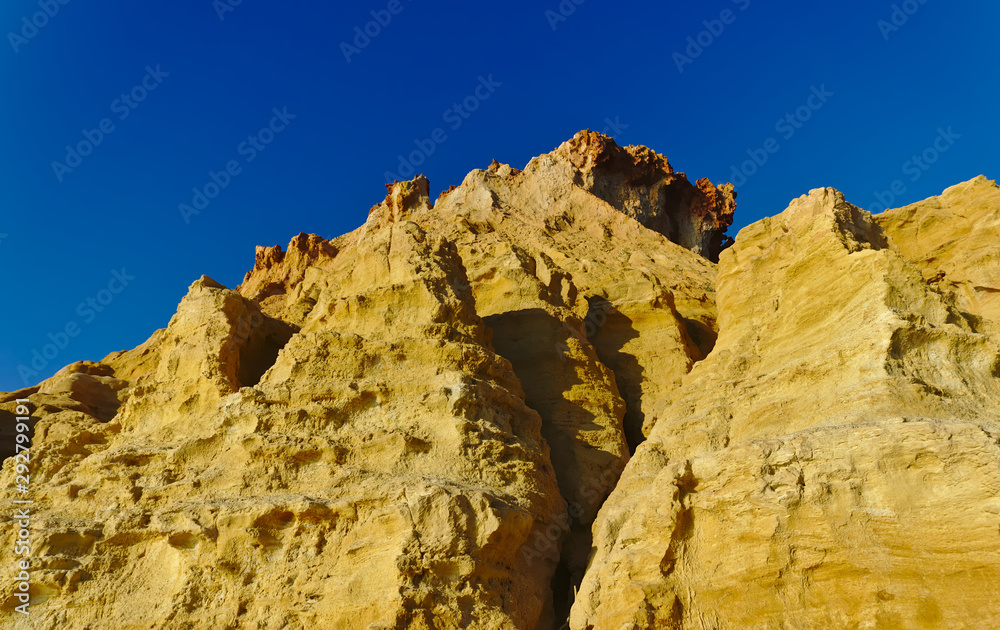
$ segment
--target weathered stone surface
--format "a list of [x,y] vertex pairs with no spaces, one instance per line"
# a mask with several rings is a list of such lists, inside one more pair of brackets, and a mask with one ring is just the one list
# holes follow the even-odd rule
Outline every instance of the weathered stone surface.
[[717,187],[706,179],[700,179],[692,186],[684,173],[676,173],[665,157],[646,147],[638,146],[619,147],[605,135],[583,130],[551,154],[535,159],[543,163],[548,158],[572,171],[572,181],[650,229],[662,234],[671,240],[715,262],[720,252],[733,241],[723,234],[733,221],[736,194],[731,183]]
[[[525,391],[525,402],[542,417],[542,433],[549,446],[561,493],[569,504],[570,520],[556,536],[554,532],[533,542],[532,549],[560,543],[562,550],[557,587],[569,595],[580,582],[591,546],[591,524],[628,458],[629,448],[641,443],[644,412],[662,402],[696,360],[705,357],[715,340],[714,264],[666,238],[718,240],[731,219],[734,196],[705,182],[695,189],[660,156],[642,147],[618,148],[609,138],[583,131],[550,154],[532,160],[524,171],[494,162],[488,169],[474,171],[430,206],[426,178],[390,185],[385,200],[371,209],[365,226],[330,243],[329,251],[294,258],[268,254],[246,278],[240,290],[246,296],[261,300],[265,311],[301,326],[322,291],[319,278],[332,263],[332,254],[397,221],[409,220],[456,243],[478,311],[491,331],[496,352],[510,361]],[[636,218],[662,230],[666,235],[646,229]],[[706,210],[688,213],[688,206],[700,204]],[[611,194],[615,185],[625,187],[618,195]]]
[[818,428],[768,439],[752,440],[686,459],[660,453],[659,467],[649,460],[629,468],[599,519],[598,550],[573,613],[573,628],[705,628],[742,630],[860,628],[991,628],[1000,625],[994,585],[1000,577],[1000,467],[1000,430],[955,420],[900,418],[865,424]]
[[[411,210],[415,220],[455,241],[466,266],[478,309],[493,332],[497,351],[510,360],[526,391],[526,402],[540,413],[563,497],[569,502],[572,522],[562,548],[562,565],[568,580],[563,586],[569,599],[582,580],[592,542],[590,530],[598,509],[615,482],[632,448],[644,439],[641,429],[645,411],[661,402],[714,343],[715,315],[711,296],[715,265],[664,236],[695,248],[694,234],[720,234],[731,218],[709,228],[702,215],[688,212],[687,204],[705,200],[656,153],[635,147],[620,149],[604,136],[582,132],[552,153],[532,160],[523,172],[495,162],[485,171],[472,171],[459,187],[442,195],[430,213],[420,206]],[[662,234],[644,228],[636,219],[661,230]]]
[[886,211],[874,217],[909,261],[917,265],[930,285],[947,296],[962,311],[970,315],[974,326],[1000,340],[1000,189],[995,182],[981,176],[949,188],[941,195],[901,208]]
[[[15,613],[14,584],[0,584],[0,619],[6,628],[451,628],[574,629],[985,628],[1000,626],[994,587],[1000,577],[1000,320],[995,302],[1000,196],[995,184],[979,177],[922,203],[871,217],[831,189],[814,190],[780,214],[750,226],[726,249],[735,196],[729,185],[694,184],[646,147],[619,147],[602,135],[583,132],[520,170],[495,162],[431,202],[426,178],[395,182],[357,230],[330,241],[301,233],[286,247],[258,247],[253,268],[235,291],[204,277],[192,284],[169,324],[136,348],[67,367],[35,387],[0,396],[0,434],[10,439],[18,397],[32,404],[32,618]],[[0,501],[14,498],[14,460],[8,457],[0,474]],[[0,513],[0,536],[11,540],[17,528],[10,513]],[[0,548],[0,565],[15,566],[10,546]]]
[[870,214],[847,203],[834,189],[819,189],[794,201],[786,211],[742,229],[737,244],[722,256],[717,288],[720,333],[714,352],[694,369],[667,408],[650,417],[650,425],[666,421],[682,452],[717,448],[753,437],[779,435],[818,425],[820,421],[844,424],[906,414],[931,417],[1000,418],[993,402],[998,394],[996,343],[976,332],[945,298],[925,284],[918,270],[904,259]]
[[[649,438],[638,449],[595,524],[595,551],[573,612],[573,628],[972,627],[995,611],[983,607],[993,591],[973,585],[1000,573],[999,517],[994,506],[997,488],[1000,364],[996,342],[976,332],[950,303],[930,287],[874,221],[832,189],[820,189],[794,201],[786,211],[745,228],[721,258],[718,283],[719,335],[714,352],[693,368],[669,403],[649,418]],[[900,424],[900,417],[917,420],[917,424]]]
[[[257,246],[254,268],[246,274],[244,281],[238,288],[242,295],[259,303],[266,312],[273,302],[283,303],[287,294],[297,289],[305,279],[305,271],[311,267],[322,267],[336,256],[338,250],[332,243],[317,236],[301,233],[290,242],[286,252],[279,246],[267,247]],[[280,314],[285,321],[300,322],[305,313],[293,314],[282,312]]]
[[[389,628],[532,628],[552,621],[549,581],[556,563],[556,548],[525,555],[520,548],[566,514],[536,413],[527,407],[511,365],[492,352],[482,320],[476,315],[455,247],[405,222],[378,229],[336,256],[336,264],[317,279],[319,300],[290,339],[273,336],[293,328],[258,312],[256,304],[204,277],[193,284],[167,329],[157,335],[156,365],[133,385],[119,413],[108,424],[82,414],[41,417],[35,431],[35,548],[41,564],[35,569],[33,623],[83,628],[95,624],[117,627]],[[262,376],[243,368],[275,338],[282,346]],[[7,619],[15,620],[10,583],[3,594]],[[13,533],[9,516],[3,534]]]
[[[577,317],[559,316],[566,329],[578,332],[576,341],[593,347],[603,364],[613,371],[619,392],[626,403],[624,427],[632,448],[643,439],[641,429],[645,412],[681,381],[681,377],[710,350],[715,341],[714,264],[639,224],[623,210],[597,197],[579,182],[594,178],[594,155],[580,168],[580,143],[600,136],[583,132],[550,154],[533,159],[523,172],[501,164],[469,173],[461,186],[438,199],[434,212],[421,214],[418,220],[448,235],[457,243],[469,273],[479,310],[488,318],[533,308],[565,307]],[[631,155],[601,135],[599,158],[607,153]],[[650,152],[661,170],[672,172],[664,159]],[[555,340],[564,355],[570,340]]]
[[32,403],[32,413],[27,423],[33,431],[38,420],[47,416],[74,417],[81,415],[104,422],[110,420],[118,411],[128,383],[115,377],[113,369],[106,365],[85,360],[67,366],[39,385],[8,394],[0,393],[0,457],[6,459],[15,454],[16,418],[17,399],[30,399]]

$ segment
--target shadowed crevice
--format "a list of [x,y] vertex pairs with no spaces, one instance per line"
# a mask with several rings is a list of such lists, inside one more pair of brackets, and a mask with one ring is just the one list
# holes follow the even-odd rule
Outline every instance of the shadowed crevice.
[[644,439],[642,429],[645,416],[643,408],[642,387],[645,372],[636,357],[622,350],[628,342],[639,337],[639,332],[634,328],[632,320],[613,307],[608,301],[602,298],[588,297],[590,305],[586,321],[593,324],[587,327],[587,333],[600,361],[613,373],[620,394],[625,403],[626,410],[623,422],[623,427],[630,454],[634,454],[635,450]]
[[718,337],[718,333],[710,327],[700,321],[682,317],[683,328],[692,344],[692,358],[695,363],[705,359],[712,352]]
[[252,321],[256,323],[246,337],[246,342],[240,349],[238,379],[240,388],[258,384],[263,375],[276,361],[280,351],[297,331],[296,327],[282,321],[257,312],[254,316]]
[[[591,526],[599,508],[617,481],[623,463],[602,461],[616,457],[596,447],[587,447],[580,434],[607,430],[583,401],[566,394],[584,383],[577,370],[594,369],[595,363],[586,369],[583,355],[568,349],[573,337],[586,343],[582,333],[541,308],[515,311],[485,317],[484,322],[492,329],[494,351],[510,362],[525,394],[525,404],[539,413],[542,420],[541,434],[549,446],[551,460],[561,494],[569,506],[569,520],[559,526],[561,539],[553,542],[560,547],[559,561],[551,578],[552,606],[555,617],[555,628],[565,627],[574,596],[582,581],[592,544]],[[609,389],[608,393],[617,398],[617,393]],[[590,354],[589,362],[597,358]]]
[[[5,410],[0,410],[0,461],[4,460],[15,455],[17,451],[17,434],[18,436],[17,426],[18,422],[16,414]],[[22,446],[30,446],[34,437],[34,430],[39,418],[30,415],[27,422],[28,430],[26,433],[28,440]]]

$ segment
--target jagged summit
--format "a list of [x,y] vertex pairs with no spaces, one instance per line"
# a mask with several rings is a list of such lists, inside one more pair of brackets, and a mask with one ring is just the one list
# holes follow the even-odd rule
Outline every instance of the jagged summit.
[[[544,186],[557,190],[561,187],[574,186],[581,188],[648,228],[661,234],[670,240],[715,262],[720,252],[733,241],[724,234],[734,218],[736,194],[731,184],[715,186],[705,177],[692,184],[684,173],[675,171],[666,158],[646,146],[619,147],[611,137],[584,129],[550,153],[532,159],[523,171],[493,161],[486,173],[509,180],[509,185],[523,187]],[[420,174],[413,181],[388,184],[389,193],[383,205],[394,218],[401,212],[430,209],[427,179]],[[454,186],[440,196],[439,202],[459,187]]]
[[[193,282],[168,325],[139,347],[69,366],[37,386],[0,396],[0,426],[13,426],[18,398],[32,401],[33,624],[69,628],[379,628],[572,630],[1000,626],[993,585],[1000,580],[1000,414],[1000,312],[1000,190],[984,177],[949,189],[939,197],[873,217],[832,189],[815,189],[778,214],[748,226],[725,248],[736,197],[730,185],[692,184],[657,153],[585,131],[519,170],[495,161],[430,202],[427,178],[393,183],[359,228],[332,240],[299,233],[286,247],[257,247],[253,267],[235,290],[204,277]],[[0,619],[14,623],[15,586],[0,584]],[[1,480],[5,501],[14,498],[16,461],[6,458]],[[0,534],[12,540],[19,525],[0,514]],[[0,549],[0,562],[15,566],[11,546]]]
[[[684,173],[675,171],[665,157],[644,146],[619,147],[609,136],[586,130],[578,133],[550,154],[556,161],[572,165],[574,182],[645,226],[662,234],[672,241],[717,262],[719,253],[733,241],[724,234],[733,221],[736,195],[732,184],[714,185],[706,178],[699,179],[693,186]],[[533,160],[526,170],[530,171],[533,165],[546,165],[546,155]]]

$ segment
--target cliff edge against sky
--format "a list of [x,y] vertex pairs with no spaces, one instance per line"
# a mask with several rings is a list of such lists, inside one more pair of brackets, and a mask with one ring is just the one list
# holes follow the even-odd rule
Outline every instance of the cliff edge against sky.
[[[392,184],[360,228],[330,241],[301,233],[286,247],[258,247],[253,268],[234,290],[205,277],[195,280],[167,326],[137,348],[69,366],[37,386],[0,396],[0,423],[14,426],[18,399],[31,400],[32,625],[19,615],[16,583],[0,585],[0,617],[13,628],[344,628],[677,629],[1000,628],[996,591],[1000,571],[1000,187],[981,176],[925,201],[872,217],[831,188],[815,190],[729,238],[737,197],[732,185],[690,180],[648,147],[620,147],[601,133],[582,132],[521,170],[494,162],[431,202],[426,178]],[[0,481],[4,501],[16,499],[16,463],[9,446]],[[13,541],[21,526],[5,512],[0,533]],[[15,566],[14,547],[4,546],[0,563]]]

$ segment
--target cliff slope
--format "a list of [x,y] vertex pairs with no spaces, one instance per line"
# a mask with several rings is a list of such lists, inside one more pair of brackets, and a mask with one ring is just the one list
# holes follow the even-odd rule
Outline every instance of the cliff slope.
[[[69,366],[39,386],[0,397],[0,413],[11,414],[16,398],[30,398],[33,409],[33,627],[204,628],[547,628],[563,624],[586,567],[593,521],[635,446],[642,440],[643,411],[664,397],[715,342],[715,313],[711,287],[715,266],[735,205],[732,187],[690,182],[661,156],[643,147],[619,147],[601,135],[583,131],[550,154],[534,159],[523,172],[495,163],[430,204],[427,179],[395,183],[361,228],[332,241],[301,233],[286,247],[258,247],[254,267],[235,291],[204,277],[192,284],[168,326],[137,348]],[[12,585],[5,585],[0,616],[20,624]],[[14,535],[15,524],[5,515],[3,535]],[[15,472],[11,458],[4,465],[5,484]]]
[[711,355],[696,365],[666,405],[650,416],[649,439],[640,445],[594,525],[595,552],[572,613],[572,628],[699,628],[733,629],[810,628],[986,628],[1000,625],[993,585],[1000,577],[1000,358],[996,341],[981,332],[951,298],[933,287],[873,218],[831,189],[820,189],[792,202],[787,211],[744,228],[721,258],[718,278],[719,339]]
[[[69,366],[38,386],[0,396],[0,422],[13,427],[17,399],[30,398],[32,420],[32,617],[24,620],[13,583],[0,584],[0,619],[12,628],[497,628],[524,629],[1000,628],[994,585],[1000,580],[1000,249],[1000,188],[982,177],[946,190],[942,196],[873,217],[832,189],[815,189],[778,214],[726,237],[735,207],[733,186],[690,180],[656,152],[585,131],[520,169],[494,162],[431,202],[426,178],[392,184],[358,229],[332,240],[300,233],[286,246],[258,247],[253,267],[235,290],[203,277],[193,283],[168,325],[137,348]],[[7,456],[0,477],[0,499],[15,499],[16,461]],[[12,539],[21,526],[7,513],[0,515],[0,535]],[[14,567],[13,547],[0,548],[0,563]]]

